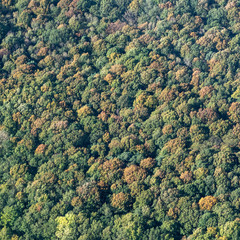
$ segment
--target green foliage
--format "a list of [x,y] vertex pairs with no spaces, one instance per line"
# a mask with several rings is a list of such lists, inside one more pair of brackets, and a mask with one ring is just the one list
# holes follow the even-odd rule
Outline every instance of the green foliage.
[[149,0],[2,0],[0,6],[0,239],[12,240],[33,239],[99,240],[130,239],[134,240],[179,239],[239,239],[240,181],[239,155],[240,151],[240,93],[239,82],[240,6],[238,1],[222,0],[211,1],[181,0],[171,1]]

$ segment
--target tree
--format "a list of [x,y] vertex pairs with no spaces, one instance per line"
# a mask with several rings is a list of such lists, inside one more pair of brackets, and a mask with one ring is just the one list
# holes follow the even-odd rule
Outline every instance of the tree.
[[217,199],[215,197],[211,196],[207,196],[205,197],[200,199],[199,204],[201,210],[206,210],[210,211],[215,204],[217,203]]
[[237,239],[238,239],[240,235],[239,224],[240,224],[239,219],[235,219],[237,220],[227,222],[226,224],[221,226],[220,231],[220,233],[222,237],[225,237],[232,240]]
[[111,202],[111,205],[116,208],[120,210],[122,210],[122,211],[127,209],[129,204],[129,199],[128,194],[126,194],[122,192],[121,192],[117,194],[113,194]]
[[73,213],[69,212],[63,217],[58,217],[56,218],[57,226],[56,237],[59,239],[75,239],[76,237],[76,217]]
[[146,177],[146,171],[143,169],[135,165],[132,165],[124,169],[124,180],[129,184],[133,183],[135,181],[139,182],[143,181]]

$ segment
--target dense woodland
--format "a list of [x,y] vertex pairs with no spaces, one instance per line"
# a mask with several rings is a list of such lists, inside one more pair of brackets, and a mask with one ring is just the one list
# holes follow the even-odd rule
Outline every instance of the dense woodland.
[[240,94],[240,0],[30,0],[1,0],[0,11],[0,240],[178,240],[182,239],[195,240],[240,240]]

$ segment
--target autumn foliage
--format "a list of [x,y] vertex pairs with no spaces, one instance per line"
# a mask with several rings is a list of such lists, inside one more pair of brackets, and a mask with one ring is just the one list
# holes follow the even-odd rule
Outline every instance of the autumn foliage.
[[176,0],[172,1],[158,0],[1,0],[0,5],[0,240],[48,239],[75,240],[138,240],[159,239],[168,240],[201,239],[238,240],[240,235],[239,213],[240,207],[240,44],[240,0]]
[[217,199],[215,197],[211,196],[207,196],[205,197],[200,199],[199,204],[201,210],[206,210],[210,211],[215,204],[217,203]]

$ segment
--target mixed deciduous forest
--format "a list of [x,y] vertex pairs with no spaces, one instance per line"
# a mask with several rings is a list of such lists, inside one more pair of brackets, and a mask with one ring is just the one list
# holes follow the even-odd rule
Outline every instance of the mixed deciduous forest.
[[240,233],[240,41],[240,0],[39,0],[2,0],[0,4],[0,240],[185,240],[240,240]]

